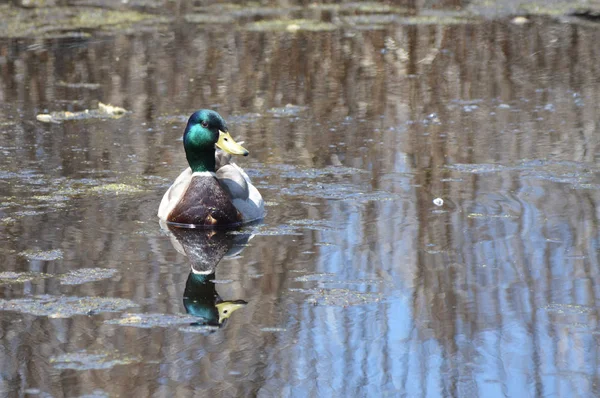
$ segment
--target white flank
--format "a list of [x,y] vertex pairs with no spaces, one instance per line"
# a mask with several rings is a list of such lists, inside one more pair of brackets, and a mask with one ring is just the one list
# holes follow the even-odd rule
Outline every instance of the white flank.
[[211,172],[198,172],[192,173],[191,168],[188,167],[179,175],[175,181],[165,193],[161,201],[157,215],[162,220],[166,221],[168,216],[180,200],[185,193],[191,181],[194,176],[201,176],[205,177],[210,176],[214,177],[216,175]]

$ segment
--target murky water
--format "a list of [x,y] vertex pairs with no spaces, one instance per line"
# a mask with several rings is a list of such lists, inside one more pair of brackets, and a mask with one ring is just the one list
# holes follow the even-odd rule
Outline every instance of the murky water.
[[[280,11],[270,8],[226,14],[218,23],[207,25],[201,14],[189,13],[183,21],[116,32],[90,30],[89,37],[9,38],[0,40],[0,389],[2,396],[76,397],[81,396],[465,396],[595,396],[600,394],[598,337],[600,167],[597,163],[600,141],[600,24],[540,16],[524,21],[471,19],[448,11],[440,22],[388,9],[375,14],[306,7],[294,10],[295,23],[265,23]],[[265,222],[234,234],[172,233],[161,230],[155,214],[163,192],[186,165],[181,139],[187,117],[199,107],[218,110],[252,155],[239,159],[268,203]],[[131,111],[119,119],[87,119],[45,124],[36,120],[38,113],[95,109],[99,100]]]

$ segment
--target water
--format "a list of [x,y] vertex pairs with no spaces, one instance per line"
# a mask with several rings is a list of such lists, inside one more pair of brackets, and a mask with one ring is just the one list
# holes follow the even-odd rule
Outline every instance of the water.
[[[345,17],[364,14],[299,8],[293,16],[334,24],[307,27],[298,22],[281,26],[249,25],[281,11],[267,9],[232,15],[213,25],[175,22],[122,31],[90,31],[90,37],[8,38],[0,40],[0,339],[0,390],[3,396],[396,396],[598,396],[598,202],[600,198],[598,119],[600,47],[599,25],[579,20],[533,16],[524,25],[504,16],[496,20],[469,20],[450,11],[424,23],[387,10],[359,25],[345,25]],[[155,214],[162,195],[185,165],[181,137],[188,115],[202,107],[216,109],[227,121],[233,136],[252,152],[248,158],[238,158],[268,203],[265,222],[235,234],[171,235],[160,227]],[[99,100],[131,111],[119,119],[89,119],[46,124],[35,120],[39,113],[95,109]]]

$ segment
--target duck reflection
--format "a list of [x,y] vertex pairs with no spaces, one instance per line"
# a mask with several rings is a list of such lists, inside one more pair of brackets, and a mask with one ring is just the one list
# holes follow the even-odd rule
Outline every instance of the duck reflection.
[[218,293],[214,282],[216,268],[222,258],[236,256],[244,249],[251,236],[250,234],[233,234],[227,231],[213,230],[189,229],[168,226],[172,244],[177,251],[188,257],[191,264],[191,270],[186,283],[183,298],[183,303],[187,313],[199,318],[192,326],[211,326],[222,327],[233,313],[247,304],[246,300],[223,300]]

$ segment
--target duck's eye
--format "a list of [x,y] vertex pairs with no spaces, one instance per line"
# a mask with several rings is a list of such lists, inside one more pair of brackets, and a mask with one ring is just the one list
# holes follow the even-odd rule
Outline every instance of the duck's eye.
[[201,126],[205,128],[209,127],[208,126],[208,122],[206,121],[201,121]]
[[228,313],[228,311],[226,310],[224,310],[224,314]]

